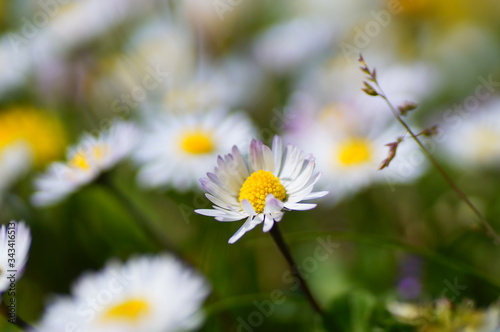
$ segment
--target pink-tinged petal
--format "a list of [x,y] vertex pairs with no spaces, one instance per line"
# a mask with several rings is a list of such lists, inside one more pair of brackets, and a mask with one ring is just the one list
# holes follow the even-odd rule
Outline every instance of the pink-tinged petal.
[[241,203],[242,207],[245,212],[246,213],[250,216],[253,216],[257,214],[249,200],[245,199],[241,201]]
[[271,150],[268,146],[264,145],[262,146],[262,150],[263,164],[264,164],[262,169],[266,171],[268,171],[272,173],[275,171],[274,163],[273,154]]
[[264,210],[264,214],[268,214],[281,211],[284,207],[284,203],[276,198],[275,198],[273,194],[268,194],[266,197],[265,207]]
[[205,195],[210,201],[216,205],[221,207],[225,209],[232,209],[237,208],[240,206],[236,203],[238,202],[234,199],[234,201],[225,201],[208,193],[205,194]]
[[222,156],[219,155],[217,158],[217,164],[221,169],[225,168],[225,162]]
[[207,192],[220,199],[224,201],[232,202],[233,198],[229,192],[222,187],[220,187],[213,182],[206,178],[202,178],[199,180],[203,189]]
[[234,166],[233,168],[235,172],[239,175],[239,181],[243,183],[250,174],[247,164],[241,154],[239,150],[236,146],[233,146],[232,150],[232,154],[234,159]]
[[252,141],[251,140],[249,157],[250,161],[250,165],[252,169],[252,171],[256,171],[260,170],[264,168],[264,162],[262,154],[262,149],[263,143],[260,141],[254,139]]
[[207,175],[208,179],[209,179],[213,182],[219,186],[223,186],[222,182],[219,179],[214,173],[208,172]]

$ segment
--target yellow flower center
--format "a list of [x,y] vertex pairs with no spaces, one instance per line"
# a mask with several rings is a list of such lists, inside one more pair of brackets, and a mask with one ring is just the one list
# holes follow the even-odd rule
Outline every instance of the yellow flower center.
[[45,112],[29,108],[21,108],[19,107],[0,112],[0,150],[14,143],[21,141],[27,143],[33,154],[35,166],[40,167],[60,157],[64,149],[65,143],[64,135],[60,124],[56,119]]
[[90,155],[84,151],[78,151],[68,162],[69,166],[79,168],[83,170],[88,170],[91,168],[91,164],[89,161],[90,156],[93,161],[100,161],[106,155],[108,151],[108,146],[101,144],[99,144],[92,147],[90,151]]
[[287,197],[285,188],[281,183],[278,177],[274,176],[270,171],[259,170],[250,175],[243,184],[240,190],[239,197],[240,202],[246,199],[250,202],[257,213],[263,213],[265,206],[265,200],[268,194],[273,194],[275,198],[284,201]]
[[131,299],[124,302],[114,306],[107,310],[104,315],[104,320],[108,321],[117,320],[125,320],[129,322],[135,322],[139,320],[142,316],[150,312],[151,308],[149,303],[143,299]]
[[338,160],[341,164],[345,166],[349,166],[358,165],[370,161],[372,156],[372,148],[370,142],[364,139],[359,138],[355,138],[345,142],[341,144],[338,154]]
[[71,159],[68,163],[71,167],[79,168],[84,170],[88,170],[90,167],[89,163],[87,158],[83,152],[77,152]]
[[191,131],[184,134],[181,140],[181,146],[183,150],[189,153],[194,154],[204,154],[213,152],[215,148],[215,145],[211,134],[200,130]]

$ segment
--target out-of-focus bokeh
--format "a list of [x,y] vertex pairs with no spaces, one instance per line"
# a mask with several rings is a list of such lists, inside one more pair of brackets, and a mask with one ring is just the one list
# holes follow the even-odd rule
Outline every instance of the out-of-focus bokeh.
[[[32,244],[24,275],[17,285],[17,314],[36,325],[44,315],[44,309],[57,294],[70,294],[71,286],[84,272],[101,270],[107,261],[165,251],[137,221],[136,208],[161,234],[165,234],[210,284],[212,293],[204,305],[206,318],[199,331],[375,331],[377,327],[385,331],[493,331],[500,326],[500,250],[470,208],[461,200],[396,121],[384,100],[361,92],[365,78],[357,63],[360,53],[371,68],[375,67],[382,89],[396,107],[410,101],[419,105],[403,118],[417,133],[437,125],[438,132],[430,137],[420,136],[424,145],[499,234],[500,223],[500,2],[493,0],[470,1],[464,0],[274,0],[163,0],[53,0],[19,1],[0,0],[0,223],[23,219],[31,228]],[[271,145],[274,134],[314,155],[321,178],[315,187],[331,192],[311,211],[288,211],[280,226],[298,264],[317,299],[328,312],[323,322],[312,312],[272,239],[258,226],[233,245],[226,242],[244,222],[222,223],[193,211],[212,207],[197,180],[217,167],[217,155],[229,154],[234,144],[246,153],[252,137]],[[138,131],[135,148],[104,165],[105,176],[86,179],[71,185],[65,198],[47,207],[32,200],[40,176],[47,173],[53,162],[68,160],[68,165],[75,165],[74,152],[84,148],[85,137],[102,135],[117,121],[129,121]],[[403,138],[393,160],[387,169],[377,170],[396,140]],[[128,205],[106,186],[111,182],[127,197]],[[18,331],[3,319],[0,323],[1,331]],[[101,150],[93,150],[93,159],[99,159]]]

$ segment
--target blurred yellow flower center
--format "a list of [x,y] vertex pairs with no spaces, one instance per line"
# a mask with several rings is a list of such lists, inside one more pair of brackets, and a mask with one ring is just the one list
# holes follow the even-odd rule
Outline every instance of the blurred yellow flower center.
[[16,142],[23,142],[27,144],[32,151],[35,165],[39,167],[58,158],[64,150],[65,141],[62,129],[58,121],[49,114],[30,108],[23,108],[19,107],[0,112],[0,150]]
[[206,132],[200,131],[191,131],[184,134],[181,140],[181,146],[183,150],[189,153],[194,154],[204,154],[213,152],[215,148],[215,145],[211,134]]
[[100,161],[106,155],[108,148],[106,145],[99,144],[92,147],[90,151],[90,155],[84,151],[79,151],[69,160],[68,164],[73,167],[79,168],[83,170],[87,170],[91,168],[91,164],[89,161],[89,156],[94,161]]
[[347,166],[351,166],[360,164],[365,163],[371,160],[372,154],[372,148],[370,142],[364,139],[356,138],[347,141],[341,144],[338,154],[338,159],[342,165]]
[[139,320],[142,316],[150,312],[150,304],[143,299],[131,299],[127,301],[117,305],[108,309],[104,315],[104,320],[110,321],[111,320],[126,320],[130,322],[135,322]]
[[268,194],[273,194],[275,198],[284,201],[286,198],[286,192],[285,188],[281,183],[278,177],[274,176],[270,171],[259,170],[251,174],[242,185],[239,194],[239,200],[240,202],[246,199],[250,202],[257,213],[261,213],[264,212],[265,204],[265,200]]

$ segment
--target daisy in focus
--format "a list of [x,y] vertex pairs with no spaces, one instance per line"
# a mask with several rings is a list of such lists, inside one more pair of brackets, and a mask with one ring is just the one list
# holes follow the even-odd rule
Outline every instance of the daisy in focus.
[[255,135],[255,130],[247,116],[243,113],[230,113],[221,109],[214,109],[210,111],[179,114],[167,114],[157,115],[151,120],[150,129],[145,131],[145,136],[134,157],[141,166],[138,176],[139,183],[144,187],[152,188],[165,187],[172,187],[179,190],[187,190],[197,186],[199,178],[205,174],[205,165],[212,162],[218,155],[230,149],[235,142],[238,146]]
[[231,153],[223,157],[219,156],[217,160],[217,166],[213,173],[207,173],[207,178],[201,178],[200,181],[208,199],[214,204],[214,209],[201,209],[194,211],[200,214],[213,217],[218,221],[229,222],[247,219],[238,231],[229,239],[229,243],[234,243],[246,233],[262,223],[264,232],[270,232],[275,222],[281,221],[285,210],[307,210],[315,208],[317,204],[305,203],[301,201],[324,197],[328,192],[313,192],[313,187],[320,177],[320,173],[315,172],[315,159],[310,155],[305,155],[297,146],[289,145],[284,149],[281,138],[277,136],[273,140],[272,149],[255,139],[251,141],[248,159],[243,157],[238,147],[234,146]]
[[[6,291],[9,287],[11,282],[8,276],[14,274],[16,282],[21,276],[28,258],[28,254],[31,242],[31,236],[30,229],[22,222],[11,221],[6,225],[2,225],[0,229],[0,293]],[[11,272],[11,270],[15,270],[17,272]]]
[[83,332],[107,332],[111,331],[122,332],[168,332],[187,331],[199,327],[203,320],[203,315],[200,309],[203,302],[208,295],[209,289],[205,280],[202,276],[186,267],[172,257],[167,255],[145,256],[134,258],[123,264],[116,262],[110,262],[103,271],[84,275],[77,281],[72,289],[72,297],[64,297],[56,298],[47,308],[44,316],[40,324],[40,331],[45,332],[67,331],[74,329]]
[[115,122],[111,127],[104,131],[97,137],[89,135],[84,135],[78,144],[74,147],[69,149],[67,160],[66,162],[57,162],[50,165],[48,171],[40,176],[35,181],[35,185],[36,191],[32,198],[33,205],[44,206],[55,204],[84,185],[89,183],[95,179],[102,173],[108,170],[127,157],[135,146],[138,138],[139,133],[137,129],[133,124],[124,122]]

